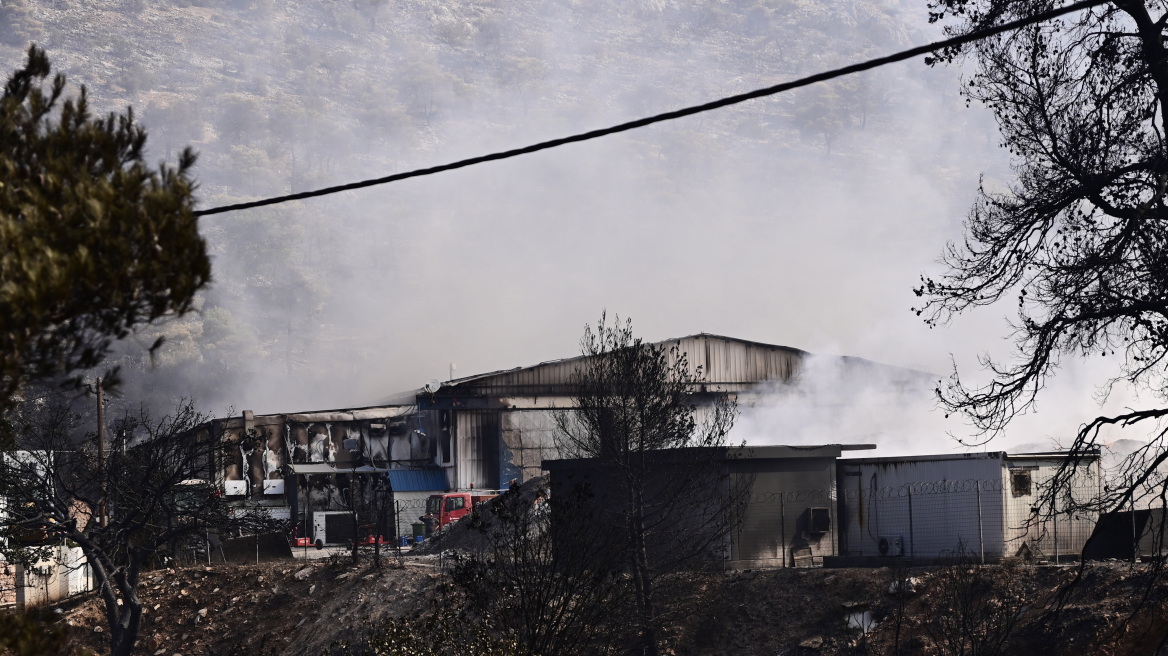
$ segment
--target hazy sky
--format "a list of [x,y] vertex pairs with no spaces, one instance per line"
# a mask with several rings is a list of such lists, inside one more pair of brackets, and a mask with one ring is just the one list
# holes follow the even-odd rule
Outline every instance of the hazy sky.
[[[986,309],[932,330],[911,312],[920,275],[939,271],[935,262],[947,241],[961,239],[961,224],[981,175],[1008,181],[1008,163],[986,110],[966,107],[958,94],[960,70],[928,68],[919,60],[891,66],[857,80],[873,103],[865,121],[851,107],[831,144],[814,130],[817,89],[750,103],[628,134],[456,172],[300,203],[297,211],[308,217],[295,249],[283,256],[289,270],[318,271],[328,291],[312,308],[300,307],[274,292],[256,305],[227,306],[240,324],[312,335],[303,366],[291,367],[278,348],[256,354],[204,404],[267,412],[367,405],[435,378],[470,375],[575,355],[583,327],[606,312],[632,318],[638,334],[651,341],[703,332],[795,347],[816,353],[852,355],[945,375],[956,365],[975,377],[979,353],[1007,354],[1011,302]],[[45,37],[67,73],[83,83],[164,58],[188,77],[226,76],[266,115],[288,105],[307,112],[287,124],[300,141],[249,144],[284,163],[300,146],[300,167],[313,166],[300,188],[376,176],[568,134],[765,85],[939,38],[922,2],[820,2],[754,12],[746,29],[728,5],[717,4],[725,22],[699,32],[690,16],[702,8],[679,2],[624,2],[612,17],[572,3],[389,2],[376,27],[359,38],[325,28],[351,19],[351,3],[321,3],[319,21],[304,8],[270,6],[262,24],[196,7],[165,14],[151,5],[124,38],[131,46],[88,57],[74,39],[102,39],[97,22]],[[249,195],[232,190],[247,152],[216,146],[224,131],[217,92],[193,100],[171,99],[169,68],[129,99],[138,106],[202,103],[205,128],[195,136],[204,206]],[[1039,442],[1067,434],[1087,412],[1106,363],[1064,362],[1064,371],[1033,420],[1021,423],[1008,442]],[[410,112],[422,89],[452,75],[458,79],[430,94],[451,104],[436,117],[387,140],[370,140],[360,112],[374,106]],[[222,255],[249,219],[243,212],[205,218],[203,228],[217,248],[214,283],[226,291],[256,285],[247,259]],[[905,422],[893,407],[885,432],[913,423],[940,449],[954,448],[943,432],[963,433],[961,423],[930,417]],[[509,62],[538,62],[539,73],[524,85],[484,73]],[[48,20],[65,20],[56,2],[36,4]],[[150,59],[146,45],[162,40],[170,45]],[[913,416],[928,413],[929,400],[913,400]],[[352,89],[380,90],[356,101]],[[267,274],[278,284],[283,274],[277,265]]]

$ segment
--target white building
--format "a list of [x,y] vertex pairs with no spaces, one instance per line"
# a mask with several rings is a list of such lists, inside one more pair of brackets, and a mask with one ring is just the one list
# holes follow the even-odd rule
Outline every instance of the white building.
[[[838,461],[838,489],[842,556],[857,564],[856,559],[902,557],[920,560],[945,559],[959,557],[985,561],[1011,557],[1057,560],[1077,557],[1096,523],[1097,512],[1071,512],[1060,501],[1053,516],[1041,517],[1033,510],[1057,469],[1066,461],[1066,453],[1009,454],[1002,452],[990,452],[912,457],[843,459]],[[1102,481],[1098,452],[1081,459],[1070,481],[1070,491],[1076,501],[1086,502],[1099,497]]]

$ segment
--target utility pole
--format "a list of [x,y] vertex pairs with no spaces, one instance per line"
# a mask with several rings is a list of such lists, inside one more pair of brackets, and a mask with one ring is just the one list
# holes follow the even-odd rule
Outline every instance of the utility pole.
[[99,377],[96,382],[97,410],[97,432],[98,454],[98,473],[100,488],[99,513],[99,525],[103,528],[107,526],[107,485],[105,467],[104,409],[103,396],[103,380]]

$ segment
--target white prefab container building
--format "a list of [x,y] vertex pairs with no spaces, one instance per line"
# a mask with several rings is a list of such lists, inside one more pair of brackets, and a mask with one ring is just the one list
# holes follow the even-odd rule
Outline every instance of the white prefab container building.
[[[986,561],[1012,556],[1054,561],[1078,557],[1098,518],[1094,512],[1072,512],[1060,501],[1054,514],[1047,517],[1035,512],[1035,505],[1056,471],[1067,460],[1064,452],[1011,454],[1001,452],[910,457],[839,459],[837,471],[841,539],[840,552],[844,558],[881,559],[904,557],[920,560],[963,558]],[[1100,460],[1097,453],[1080,459],[1068,486],[1076,502],[1097,498],[1101,490]]]

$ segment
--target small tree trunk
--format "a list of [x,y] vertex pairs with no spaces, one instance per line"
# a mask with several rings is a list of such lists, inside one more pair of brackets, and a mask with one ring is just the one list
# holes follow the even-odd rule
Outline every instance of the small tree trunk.
[[631,521],[632,554],[631,562],[635,584],[638,616],[641,633],[641,652],[643,656],[658,656],[655,610],[653,600],[651,576],[650,575],[645,531],[643,490],[637,489],[634,494],[634,506]]
[[375,568],[380,569],[381,565],[381,536],[383,531],[384,507],[381,496],[379,495],[374,498],[375,517],[374,526],[374,548],[373,559]]
[[113,577],[117,584],[118,592],[122,602],[120,607],[115,606],[117,620],[111,624],[111,656],[131,656],[139,634],[142,607],[140,601],[137,597],[134,583],[127,578],[127,574],[123,572]]

